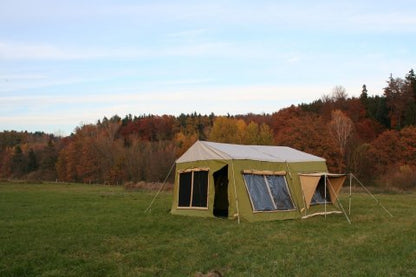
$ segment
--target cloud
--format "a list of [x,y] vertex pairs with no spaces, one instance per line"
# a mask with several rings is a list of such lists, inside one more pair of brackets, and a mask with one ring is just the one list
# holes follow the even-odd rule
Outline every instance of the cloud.
[[301,57],[299,56],[292,56],[290,57],[289,57],[287,61],[290,63],[296,63],[300,61],[301,61]]
[[[250,110],[250,104],[254,102],[267,102],[292,101],[296,102],[309,100],[313,98],[320,89],[317,87],[307,87],[301,86],[297,87],[261,86],[225,86],[221,87],[195,88],[170,89],[162,91],[153,90],[151,91],[142,91],[133,88],[113,89],[113,93],[99,93],[83,95],[81,98],[77,92],[59,96],[39,95],[0,96],[0,101],[1,105],[12,107],[36,106],[40,107],[65,105],[69,109],[73,104],[73,107],[94,104],[98,106],[109,105],[127,105],[131,106],[142,105],[143,103],[157,106],[164,103],[168,104],[168,109],[164,110],[160,108],[155,109],[152,113],[169,113],[169,106],[177,106],[184,109],[183,103],[204,103],[204,105],[211,105],[215,113],[215,105],[221,103],[238,103],[242,104],[241,113],[245,110]],[[127,93],[125,90],[131,90]]]
[[39,80],[47,78],[45,75],[39,74],[8,74],[6,75],[0,75],[0,82],[1,80],[6,81],[15,81],[32,80]]
[[74,48],[60,46],[46,43],[42,43],[12,42],[5,42],[0,41],[0,59],[7,60],[76,60],[89,59],[114,58],[145,57],[146,53],[138,49],[126,48],[96,48],[86,47],[82,48],[72,47]]
[[83,47],[82,49],[78,47],[66,47],[43,43],[36,44],[24,42],[5,42],[0,41],[0,60],[86,60],[109,59],[136,59],[178,56],[201,56],[224,55],[232,51],[230,43],[214,41],[210,42],[201,42],[189,44],[148,48],[132,47]]
[[[106,16],[119,16],[135,18],[155,24],[169,22],[182,23],[191,22],[197,26],[209,26],[213,28],[224,27],[229,28],[238,24],[239,27],[258,24],[268,27],[288,30],[297,29],[315,29],[319,31],[330,30],[346,30],[360,32],[364,30],[373,30],[376,25],[379,31],[399,30],[405,28],[406,31],[414,31],[411,26],[415,26],[415,19],[413,15],[415,11],[415,7],[411,1],[400,1],[393,6],[390,1],[379,1],[376,5],[362,1],[349,1],[293,1],[289,2],[279,1],[253,2],[229,1],[225,2],[217,1],[202,2],[177,1],[173,3],[169,1],[146,4],[118,4],[104,5],[95,11],[96,14]],[[194,30],[173,32],[171,36],[186,36],[199,35],[199,32],[205,32],[204,28]],[[386,10],[391,11],[386,14]]]
[[170,85],[182,85],[199,84],[208,83],[214,81],[214,79],[206,78],[202,78],[204,79],[188,79],[163,81],[157,82],[157,84]]
[[203,29],[197,29],[187,30],[176,32],[171,33],[167,34],[167,37],[174,38],[190,38],[199,37],[202,35],[207,33],[207,29],[205,28],[201,28]]
[[396,31],[403,32],[410,31],[414,33],[416,29],[416,19],[414,15],[406,12],[399,13],[395,12],[388,13],[384,12],[374,13],[371,12],[352,16],[348,20],[355,26],[362,26],[363,29],[374,31],[390,31],[394,30]]
[[[138,115],[145,114],[167,114],[176,115],[195,112],[206,114],[213,112],[218,115],[232,114],[261,113],[272,113],[294,104],[309,103],[325,93],[329,93],[336,84],[332,83],[326,86],[321,84],[312,86],[304,85],[284,86],[276,85],[226,86],[182,87],[172,86],[166,89],[158,90],[154,88],[150,90],[138,89],[134,87],[111,88],[111,92],[97,92],[80,95],[77,91],[58,96],[50,95],[23,95],[17,96],[13,95],[5,96],[0,95],[0,130],[9,129],[34,131],[39,130],[53,133],[57,130],[62,130],[65,134],[69,134],[82,123],[94,123],[105,116],[110,117],[116,114],[122,117],[128,114]],[[183,83],[191,84],[199,80],[183,80]],[[346,83],[347,92],[353,89],[361,90],[361,87],[351,88]],[[369,90],[374,88],[369,84]]]
[[107,1],[71,1],[63,3],[50,0],[28,1],[15,0],[4,4],[0,10],[0,112],[4,120],[0,126],[12,121],[18,126],[35,119],[48,121],[48,117],[58,118],[53,124],[68,122],[76,125],[81,121],[119,114],[202,112],[228,113],[271,112],[287,105],[314,100],[324,93],[329,93],[333,86],[340,84],[346,87],[349,94],[360,93],[362,83],[366,83],[371,92],[377,93],[390,73],[403,74],[409,69],[414,58],[414,40],[412,34],[416,31],[415,6],[412,2],[377,1],[377,5],[363,1],[268,1],[264,2],[230,1],[196,3],[192,1],[161,1],[135,4]]
[[[25,75],[4,75],[4,80],[0,75],[0,83],[3,79],[4,83],[0,88],[0,93],[10,92],[22,92],[35,89],[49,88],[51,87],[62,86],[64,87],[70,85],[86,83],[91,82],[96,82],[108,80],[109,76],[81,76],[81,75],[73,77],[55,77],[51,75],[33,74],[29,74]],[[8,79],[8,76],[13,77]]]
[[[413,2],[400,0],[393,2],[380,0],[375,4],[367,1],[285,1],[204,1],[156,1],[145,3],[122,3],[115,1],[54,1],[50,0],[28,1],[14,0],[2,5],[0,12],[0,23],[13,21],[29,23],[36,21],[40,21],[49,23],[78,21],[103,23],[111,21],[124,21],[131,25],[141,24],[165,30],[173,23],[183,26],[207,26],[214,27],[238,25],[252,26],[254,24],[260,24],[264,26],[285,29],[309,29],[314,28],[320,30],[350,30],[361,31],[369,27],[374,31],[373,24],[380,23],[379,30],[398,30],[404,28],[408,31],[414,31],[414,20],[415,6]],[[171,32],[179,36],[188,35],[186,31]]]

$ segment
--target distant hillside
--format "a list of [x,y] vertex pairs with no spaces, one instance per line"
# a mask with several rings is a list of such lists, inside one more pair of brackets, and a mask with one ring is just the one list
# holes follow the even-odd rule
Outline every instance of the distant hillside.
[[202,115],[196,113],[177,116],[163,115],[147,115],[104,118],[96,123],[80,126],[68,137],[59,137],[39,132],[35,133],[6,131],[0,133],[0,178],[52,180],[93,183],[121,184],[125,182],[154,181],[162,181],[173,162],[197,140],[206,140],[241,144],[286,145],[326,158],[330,170],[336,172],[353,172],[365,181],[390,188],[407,189],[416,187],[416,104],[416,77],[412,69],[402,78],[389,78],[383,96],[370,96],[364,84],[360,98],[349,97],[342,86],[335,87],[331,95],[325,95],[320,99],[308,104],[287,107],[272,114],[250,114],[231,116]]

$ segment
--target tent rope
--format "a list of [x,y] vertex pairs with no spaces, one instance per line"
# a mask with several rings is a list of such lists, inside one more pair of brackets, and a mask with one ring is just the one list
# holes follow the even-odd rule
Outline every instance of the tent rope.
[[352,173],[350,173],[349,176],[349,201],[348,212],[350,216],[351,214],[351,209],[352,193]]
[[330,182],[328,178],[328,181],[330,185],[328,186],[332,191],[334,194],[336,198],[337,204],[338,202],[340,209],[341,207],[342,212],[346,218],[349,224],[351,224],[351,221],[346,212],[341,202],[338,197],[338,196],[335,191],[335,190],[332,186],[331,182]]
[[326,220],[327,204],[327,175],[325,172],[324,179],[324,183],[325,187],[324,192],[324,197],[325,213],[325,218]]
[[386,213],[390,215],[390,217],[394,217],[393,216],[381,203],[365,186],[360,182],[356,176],[351,173],[351,174],[354,178],[364,189],[376,202],[376,203],[384,209]]
[[152,206],[154,202],[160,193],[163,189],[167,181],[167,180],[171,173],[174,167],[176,162],[174,161],[169,171],[162,184],[160,188],[154,197],[149,205],[144,212],[145,213],[146,213],[151,210],[150,209]]

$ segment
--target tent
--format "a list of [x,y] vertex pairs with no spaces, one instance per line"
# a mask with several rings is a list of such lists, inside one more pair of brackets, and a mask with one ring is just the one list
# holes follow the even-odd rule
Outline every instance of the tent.
[[289,219],[307,217],[314,215],[340,212],[337,202],[337,197],[345,179],[345,175],[328,173],[325,159],[288,147],[278,146],[240,145],[200,141],[196,141],[176,162],[175,179],[171,214],[207,217],[220,217],[250,221]]

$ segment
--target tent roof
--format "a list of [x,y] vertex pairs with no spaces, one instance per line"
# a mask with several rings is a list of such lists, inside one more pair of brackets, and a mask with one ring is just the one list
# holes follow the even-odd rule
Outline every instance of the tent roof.
[[270,146],[248,145],[243,145],[220,143],[201,141],[197,141],[175,162],[180,163],[205,160],[252,160],[272,162],[296,162],[319,161],[324,161],[326,159],[316,156],[285,146]]

